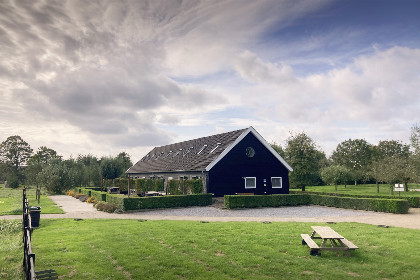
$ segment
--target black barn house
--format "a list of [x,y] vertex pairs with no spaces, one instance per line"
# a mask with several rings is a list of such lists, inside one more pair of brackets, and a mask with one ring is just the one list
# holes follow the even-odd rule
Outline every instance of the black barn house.
[[197,178],[202,179],[204,192],[212,193],[216,196],[222,196],[228,194],[246,193],[263,194],[289,194],[289,182],[288,173],[293,170],[286,162],[266,141],[252,126],[248,128],[210,136],[154,148],[126,172],[132,178],[165,178],[165,187],[169,179],[188,179]]

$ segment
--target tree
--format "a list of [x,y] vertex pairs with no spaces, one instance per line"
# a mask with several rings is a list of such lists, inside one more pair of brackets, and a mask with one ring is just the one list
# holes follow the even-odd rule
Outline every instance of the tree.
[[17,136],[10,136],[4,141],[0,145],[0,158],[2,162],[12,168],[3,168],[7,172],[3,175],[7,178],[8,182],[11,187],[18,187],[19,181],[23,181],[23,175],[20,170],[19,167],[28,160],[32,153],[32,150],[27,142],[24,141],[21,137],[16,135]]
[[50,161],[54,159],[61,158],[61,156],[59,156],[55,150],[48,148],[44,146],[41,146],[35,154],[31,157],[29,159],[27,162],[27,166],[25,170],[25,172],[28,182],[34,184],[39,185],[39,183],[37,179],[38,177],[37,176],[42,170]]
[[411,129],[411,136],[410,138],[411,146],[413,150],[413,154],[411,155],[410,164],[410,168],[412,180],[416,180],[417,183],[420,182],[420,124],[415,124]]
[[356,139],[354,140],[350,139],[340,143],[332,154],[331,157],[332,162],[336,165],[341,165],[346,167],[351,170],[353,179],[357,185],[357,181],[361,180],[366,178],[368,174],[367,171],[372,161],[373,150],[371,145],[367,141],[363,139]]
[[408,169],[409,160],[402,157],[395,156],[391,156],[384,159],[379,163],[381,165],[378,179],[383,182],[388,183],[390,188],[390,194],[393,194],[393,188],[395,183],[405,183],[405,187],[410,177],[409,167]]
[[38,175],[38,181],[41,182],[42,186],[46,188],[49,193],[60,194],[68,190],[73,187],[74,187],[70,172],[69,166],[68,162],[63,161],[59,158],[55,158],[48,162],[48,163],[42,170]]
[[16,170],[31,157],[33,151],[28,143],[23,140],[20,136],[10,136],[0,144],[0,156],[3,162],[7,163],[15,167]]
[[326,162],[325,154],[319,150],[315,142],[305,133],[303,132],[297,134],[293,134],[288,138],[286,147],[284,151],[285,159],[292,167],[294,171],[290,175],[290,185],[293,187],[303,187],[311,185],[318,185],[321,181],[320,171],[322,164]]
[[282,157],[283,157],[284,159],[285,155],[283,148],[282,149],[281,145],[277,144],[276,142],[272,142],[271,144],[270,142],[271,147]]
[[337,190],[337,185],[341,183],[342,184],[347,184],[348,181],[351,180],[351,171],[347,168],[343,166],[337,165],[333,165],[323,168],[321,171],[321,176],[323,181],[328,184],[334,184],[335,186],[335,190]]

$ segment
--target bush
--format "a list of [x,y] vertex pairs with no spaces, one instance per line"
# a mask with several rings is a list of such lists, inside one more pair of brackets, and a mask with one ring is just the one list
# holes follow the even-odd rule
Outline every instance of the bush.
[[98,201],[96,199],[92,197],[88,197],[86,201],[87,203],[91,203],[94,204]]
[[256,195],[252,196],[230,195],[225,195],[225,203],[226,207],[231,209],[244,207],[248,208],[263,207],[296,206],[294,205],[306,205],[310,204],[349,209],[362,210],[393,213],[404,214],[408,213],[409,206],[408,201],[401,199],[360,198],[345,197],[310,194],[288,194],[283,195]]
[[164,189],[164,179],[137,179],[133,180],[133,185],[137,193],[152,191],[163,191]]
[[111,203],[109,203],[101,201],[94,206],[100,211],[104,211],[105,212],[112,213],[118,210],[119,209],[118,205]]
[[[368,195],[352,194],[332,193],[324,193],[312,192],[306,191],[305,193],[309,195],[318,195],[335,196],[344,197],[365,198],[370,198],[391,199],[396,199],[396,198],[392,196],[382,195]],[[416,208],[420,208],[420,197],[417,197],[413,196],[411,197],[406,197],[400,198],[406,200],[407,200],[409,204],[409,207]],[[290,193],[297,194],[302,194],[302,192],[300,191],[290,191]]]
[[179,207],[198,206],[204,206],[212,204],[212,194],[181,195],[172,195],[152,197],[132,197],[128,198],[121,195],[107,194],[106,201],[115,204],[125,211],[132,210],[146,209],[167,208]]
[[172,195],[193,194],[198,194],[203,192],[202,182],[203,181],[199,179],[197,180],[176,180],[172,179],[174,180],[169,180],[168,184],[168,188],[167,192],[171,194]]
[[291,206],[303,205],[307,205],[311,202],[309,196],[302,194],[280,194],[276,195],[225,195],[225,203],[226,207],[230,209],[239,208],[245,208],[268,207]]
[[71,196],[72,196],[76,193],[74,191],[70,190],[66,192],[66,195]]
[[106,201],[106,194],[107,194],[106,192],[96,191],[92,190],[91,192],[91,196],[97,200],[98,201]]

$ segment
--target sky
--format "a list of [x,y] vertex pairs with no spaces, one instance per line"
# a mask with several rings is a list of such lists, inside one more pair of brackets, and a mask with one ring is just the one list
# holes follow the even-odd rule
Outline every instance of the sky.
[[20,135],[35,151],[41,146],[51,147],[66,158],[86,153],[98,156],[114,156],[123,151],[128,152],[134,163],[154,147],[252,126],[269,142],[275,142],[283,146],[291,135],[304,131],[329,156],[341,141],[349,139],[364,139],[373,145],[382,140],[396,140],[409,143],[410,128],[420,120],[420,1],[354,0],[331,1],[327,0],[292,0],[182,1],[172,0],[100,1],[52,0],[16,1],[0,0],[0,142],[13,135]]

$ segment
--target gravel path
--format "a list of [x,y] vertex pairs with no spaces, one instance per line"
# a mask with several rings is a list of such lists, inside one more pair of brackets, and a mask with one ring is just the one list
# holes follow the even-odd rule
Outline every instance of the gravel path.
[[[120,214],[100,212],[95,209],[92,204],[84,203],[72,197],[71,196],[51,196],[49,197],[67,213],[63,214],[42,214],[41,208],[41,219],[52,218],[70,218],[93,219],[99,218],[116,219],[137,219],[160,220],[185,220],[208,221],[263,221],[284,222],[288,221],[305,222],[357,222],[378,225],[386,225],[416,229],[420,230],[420,209],[416,208],[411,208],[409,214],[392,214],[364,211],[341,209],[328,207],[316,206],[283,207],[275,208],[240,209],[230,210],[212,206],[149,210],[145,210]],[[20,216],[1,216],[0,219],[15,219]]]

